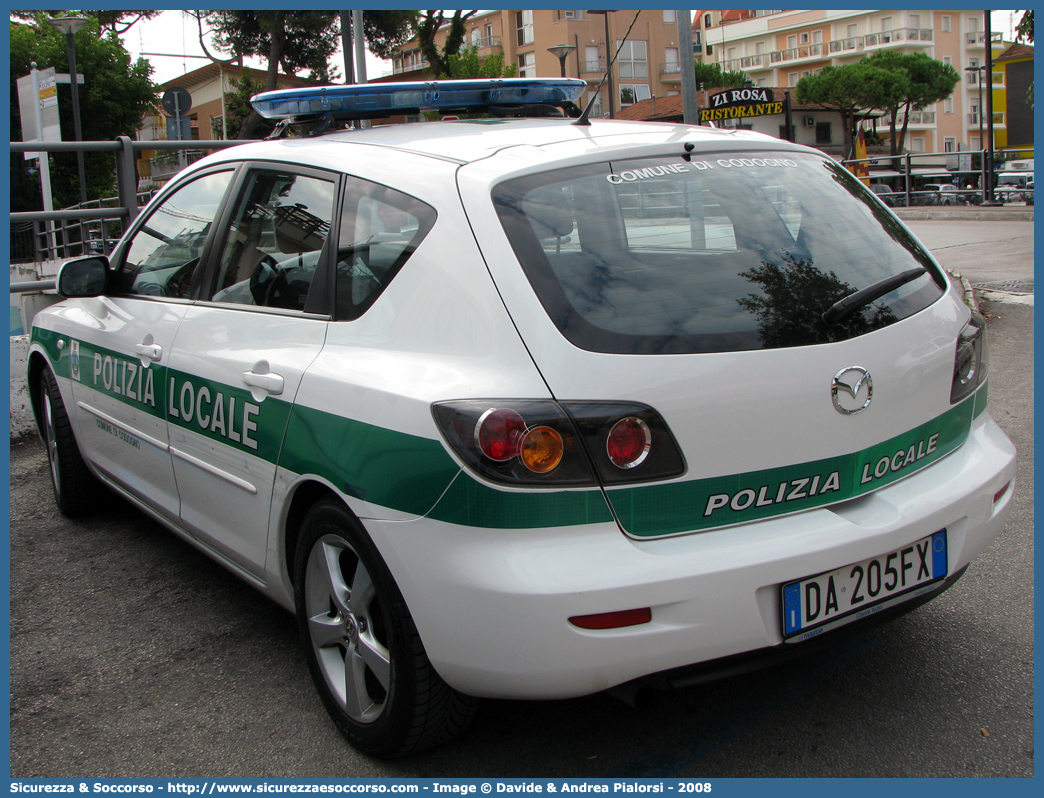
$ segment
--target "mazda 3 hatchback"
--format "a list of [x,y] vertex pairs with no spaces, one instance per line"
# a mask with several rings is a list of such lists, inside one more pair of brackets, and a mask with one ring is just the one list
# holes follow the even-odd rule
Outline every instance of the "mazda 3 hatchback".
[[[258,96],[254,105],[268,117],[319,123],[326,133],[238,145],[181,171],[132,222],[111,256],[67,261],[57,279],[64,301],[35,317],[27,374],[59,508],[73,516],[104,502],[102,482],[297,616],[311,675],[333,719],[356,747],[384,757],[414,752],[462,731],[480,698],[569,698],[617,687],[682,685],[809,650],[841,629],[895,615],[935,596],[956,581],[1005,526],[1015,479],[1014,448],[989,415],[986,331],[927,250],[857,179],[823,153],[748,131],[574,118],[582,80],[515,80],[285,90]],[[335,131],[345,117],[427,108],[517,113],[531,103],[542,118],[480,118]]]

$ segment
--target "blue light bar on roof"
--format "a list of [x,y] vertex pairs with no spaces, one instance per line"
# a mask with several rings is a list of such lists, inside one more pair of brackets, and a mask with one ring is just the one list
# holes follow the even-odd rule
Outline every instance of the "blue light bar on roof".
[[290,119],[331,115],[339,119],[356,119],[433,109],[485,109],[498,106],[549,105],[561,106],[577,102],[587,87],[585,80],[569,78],[503,78],[488,79],[387,83],[284,89],[264,92],[251,98],[251,105],[261,116],[271,119]]

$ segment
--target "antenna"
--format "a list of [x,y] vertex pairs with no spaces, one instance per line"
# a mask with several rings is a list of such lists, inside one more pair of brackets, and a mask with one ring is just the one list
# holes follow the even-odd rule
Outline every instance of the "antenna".
[[[620,44],[612,58],[608,63],[607,69],[593,94],[591,99],[582,113],[572,124],[580,126],[590,126],[589,115],[595,101],[598,97],[602,87],[611,73],[612,68],[637,19],[640,11],[636,11],[635,16],[623,37]],[[609,41],[606,42],[607,54],[609,47]]]

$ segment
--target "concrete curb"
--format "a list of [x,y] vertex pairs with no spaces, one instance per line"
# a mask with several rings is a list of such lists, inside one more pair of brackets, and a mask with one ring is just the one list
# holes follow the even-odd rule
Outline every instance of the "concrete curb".
[[974,206],[942,206],[936,207],[892,208],[893,212],[903,221],[1031,221],[1035,220],[1032,206],[1025,206],[985,208]]

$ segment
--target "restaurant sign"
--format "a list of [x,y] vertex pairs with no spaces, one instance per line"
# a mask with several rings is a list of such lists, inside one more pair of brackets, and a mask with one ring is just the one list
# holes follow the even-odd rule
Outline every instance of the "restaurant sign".
[[709,107],[700,109],[698,122],[716,121],[726,119],[741,118],[783,113],[783,101],[773,101],[768,89],[750,87],[738,89],[728,89],[709,96]]

